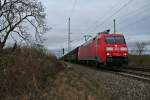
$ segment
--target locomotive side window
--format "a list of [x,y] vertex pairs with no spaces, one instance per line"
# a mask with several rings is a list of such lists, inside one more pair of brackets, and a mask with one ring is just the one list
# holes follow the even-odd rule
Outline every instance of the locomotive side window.
[[107,36],[105,37],[106,39],[106,43],[111,44],[119,43],[120,44],[125,44],[125,40],[123,36]]

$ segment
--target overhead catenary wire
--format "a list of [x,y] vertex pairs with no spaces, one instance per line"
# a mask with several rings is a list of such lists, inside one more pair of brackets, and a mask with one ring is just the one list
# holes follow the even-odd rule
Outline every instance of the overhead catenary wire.
[[[99,21],[99,19],[104,18],[106,18],[104,17],[108,15],[108,12],[112,12],[114,8],[118,5],[118,3],[115,3],[113,6],[108,9],[108,11],[106,11],[106,12],[103,16],[99,16],[95,22],[94,21],[94,25],[98,25],[97,24]],[[89,31],[93,29],[90,27],[87,28]],[[120,3],[122,0],[119,0],[119,4]]]
[[[126,3],[119,9],[114,13],[113,14],[112,16],[116,15],[118,13],[124,8],[128,6],[133,0],[130,0]],[[140,8],[139,9],[141,9],[143,7],[147,6],[149,4],[147,4],[145,5]],[[133,12],[128,12],[131,13],[132,13]],[[138,13],[140,12],[135,12]],[[131,14],[131,15],[132,15],[133,14]],[[138,9],[137,9],[137,10],[138,10]]]
[[[125,15],[126,17],[117,24],[120,24],[126,22],[128,18],[131,18],[134,19],[137,16],[141,15],[142,13],[144,13],[145,11],[149,10],[150,8],[148,8],[150,4],[148,4],[141,7],[140,8],[134,10],[134,11],[131,11],[131,12],[126,13],[126,15]],[[119,18],[118,16],[117,18]],[[144,9],[143,8],[144,8]],[[146,8],[146,9],[145,8]],[[148,8],[148,9],[147,8]],[[132,17],[133,17],[133,18]]]
[[121,16],[117,16],[116,18],[124,17],[128,17],[129,16],[140,12],[144,10],[142,9],[145,8],[150,7],[150,5],[149,7],[150,3],[146,3],[148,4],[142,5],[142,6],[138,8],[133,10],[133,11],[125,13],[125,14]]
[[113,19],[111,18],[117,14],[126,7],[133,1],[135,0],[130,0],[127,2],[117,10],[111,15],[107,17],[99,24],[92,29],[94,30],[100,26],[101,26],[107,21],[109,20],[107,19]]
[[69,17],[72,17],[74,13],[75,9],[77,5],[77,0],[74,0],[74,1],[71,11],[70,9],[70,13]]
[[[77,4],[77,0],[74,0],[74,1],[70,9],[71,9],[69,13],[68,15],[67,13],[67,18],[71,17],[72,15],[73,17],[73,14],[75,10],[74,10]],[[52,29],[55,29],[59,27],[57,26],[63,26],[67,23],[63,23],[61,24],[54,24],[52,25]]]
[[126,25],[119,28],[119,29],[128,28],[126,27],[131,27],[131,25],[133,25],[137,23],[145,20],[150,18],[150,14],[149,16],[146,16],[140,19],[135,21],[132,23],[126,24]]
[[[123,5],[123,6],[110,16],[108,17],[112,17],[118,13],[130,3],[134,0],[129,0],[128,2]],[[117,5],[118,5],[118,3],[116,4],[112,7],[111,7],[110,11],[111,10]],[[104,19],[100,25],[101,25],[108,19]],[[94,28],[94,29],[98,27],[99,25]],[[119,0],[121,1],[123,0]],[[96,20],[96,22],[97,22],[97,21]]]
[[71,36],[71,18],[74,12],[75,6],[76,8],[77,0],[74,0],[74,1],[71,11],[70,9],[70,13],[68,17],[68,53],[71,49],[71,41],[72,43]]
[[73,40],[72,44],[74,45],[75,43],[83,41],[83,37],[81,35],[80,39],[78,36],[77,38]]
[[[115,4],[109,9],[109,13],[110,12],[119,4],[118,3],[116,4]],[[74,42],[78,41],[77,42],[83,41],[83,36],[82,38],[76,39],[74,39],[76,40],[72,42]],[[95,24],[99,21],[98,20],[94,22],[96,23]],[[123,0],[119,0],[119,3],[122,1]],[[90,29],[90,27],[86,28],[89,29]],[[101,19],[99,18],[101,17],[97,18],[97,19]],[[105,16],[106,15],[102,16],[105,17]],[[107,14],[107,13],[106,12],[106,14]]]
[[[107,19],[112,19],[113,21],[112,17],[113,19],[113,16],[117,15],[119,13],[133,1],[134,0],[130,0],[122,6],[120,7],[122,8],[120,8],[114,12],[111,16],[105,18],[98,26],[94,27],[94,29],[93,30],[102,25],[105,25],[103,24],[109,20]],[[146,18],[145,17],[132,23],[130,23],[123,27],[128,27],[128,25],[132,25],[138,23],[136,22],[144,21],[142,20],[148,19],[148,17]],[[142,12],[138,10],[136,13],[128,12],[133,14],[130,15],[135,14],[133,15],[140,13],[138,12]],[[76,39],[78,40],[74,39],[76,40],[72,42],[76,42],[75,41],[79,42],[80,39]],[[119,18],[118,15],[117,18]],[[143,5],[143,7],[144,7],[144,6]],[[142,8],[142,7],[141,6],[141,8]],[[140,9],[140,8],[139,7],[139,9]],[[142,11],[143,11],[143,10],[142,9]],[[107,12],[107,14],[108,14],[108,13]],[[121,23],[122,23],[122,22],[121,21]],[[82,36],[82,38],[83,38],[83,37]]]
[[[120,25],[125,23],[126,22],[130,19],[135,19],[138,15],[138,17],[142,15],[143,13],[144,15],[144,11],[145,12],[150,9],[148,8],[149,6],[149,4],[145,4],[147,5],[143,5],[142,7],[138,8],[133,11],[129,12],[122,16],[126,16],[124,17],[126,18],[122,17],[125,18],[123,20],[119,20],[117,24],[118,25],[118,29],[120,29],[119,25],[120,27]],[[115,18],[117,19],[122,18],[118,16],[118,17]],[[113,27],[112,25],[111,28]],[[144,8],[144,9],[143,10],[143,8]],[[145,10],[145,8],[146,8],[146,9]]]

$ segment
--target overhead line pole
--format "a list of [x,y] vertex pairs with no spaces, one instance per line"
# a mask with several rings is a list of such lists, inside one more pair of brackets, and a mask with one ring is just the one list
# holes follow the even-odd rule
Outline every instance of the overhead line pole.
[[69,52],[71,48],[71,44],[70,41],[71,43],[70,37],[70,33],[71,35],[70,30],[70,18],[69,16],[68,23],[68,52]]
[[116,34],[116,20],[114,18],[113,22],[114,20],[114,34]]

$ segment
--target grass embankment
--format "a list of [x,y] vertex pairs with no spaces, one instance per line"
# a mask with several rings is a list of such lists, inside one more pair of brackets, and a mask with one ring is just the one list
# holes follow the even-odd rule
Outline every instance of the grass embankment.
[[[56,79],[52,88],[52,90],[50,94],[51,96],[50,100],[111,100],[111,96],[109,92],[110,91],[106,91],[101,84],[97,79],[92,77],[89,71],[89,74],[82,73],[79,71],[83,71],[77,66],[73,65],[74,66],[70,65],[73,66],[69,68],[58,74],[57,78]],[[77,69],[79,70],[76,70]],[[85,71],[86,73],[86,70]]]
[[83,75],[84,74],[79,73],[71,68],[68,68],[67,65],[57,60],[55,56],[47,54],[44,49],[37,48],[33,48],[23,47],[22,48],[18,48],[14,50],[10,48],[5,49],[0,52],[0,100],[78,100],[96,100],[100,99],[105,100],[109,100],[106,93],[102,88],[97,81],[95,81],[88,77]]
[[23,48],[18,48],[15,50],[13,50],[10,48],[5,49],[0,51],[0,100],[22,100],[20,99],[27,100],[32,99],[37,100],[47,98],[48,94],[48,90],[49,91],[57,73],[61,71],[63,69],[63,65],[57,60],[55,56],[47,54],[44,49],[37,48],[21,47]]
[[[95,80],[71,68],[68,69],[68,67],[64,68],[65,64],[64,65],[59,61],[58,61],[56,57],[52,55],[46,53],[45,49],[32,47],[33,48],[26,47],[22,47],[14,50],[12,48],[8,48],[0,51],[0,100],[48,100],[46,99],[52,100],[56,99],[57,100],[78,100],[76,99],[83,100],[95,100],[99,99],[104,100],[110,100],[111,96],[110,97],[109,91],[106,91],[97,80]],[[131,65],[150,65],[150,56],[133,56],[133,55],[129,57]]]

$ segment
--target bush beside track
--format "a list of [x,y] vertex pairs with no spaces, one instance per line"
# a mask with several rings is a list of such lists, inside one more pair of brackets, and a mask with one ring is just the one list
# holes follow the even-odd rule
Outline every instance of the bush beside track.
[[[11,48],[7,48],[3,50],[0,51],[0,99],[3,100],[17,100],[22,99],[26,100],[33,99],[38,100],[43,99],[54,98],[58,98],[62,96],[63,94],[64,98],[64,99],[60,98],[63,100],[72,100],[69,98],[64,96],[70,93],[70,97],[76,97],[76,95],[83,97],[87,97],[86,93],[90,94],[90,95],[89,100],[90,100],[90,98],[98,98],[102,97],[106,98],[102,100],[111,100],[103,92],[103,88],[101,87],[100,86],[97,92],[97,84],[99,84],[100,83],[93,80],[94,81],[89,81],[88,78],[82,77],[81,77],[80,73],[77,72],[73,70],[67,69],[69,68],[64,68],[65,64],[57,60],[55,56],[50,54],[47,54],[46,50],[42,48],[30,47],[20,47],[14,50]],[[130,55],[129,57],[130,61],[129,65],[136,65],[140,64],[145,65],[150,65],[150,56],[136,56]],[[78,87],[82,87],[82,93],[78,93],[78,88],[81,89]],[[59,87],[64,87],[62,86],[66,86],[66,89],[62,89],[61,92]],[[67,92],[69,87],[70,90],[72,92]],[[105,91],[108,95],[110,94]],[[84,100],[88,100],[89,99],[82,99]],[[76,56],[78,55],[74,55],[74,57]],[[96,86],[92,85],[96,84]],[[71,87],[74,86],[74,88]],[[135,67],[137,66],[132,66]],[[100,93],[98,92],[101,91]]]
[[38,48],[21,47],[14,50],[10,48],[5,49],[0,52],[0,100],[55,100],[73,100],[77,98],[84,100],[93,100],[97,98],[103,98],[103,100],[110,100],[110,96],[108,97],[109,94],[100,87],[98,82],[94,81],[90,81],[88,78],[77,72],[71,68],[68,67],[66,63],[61,62],[57,60],[55,56],[51,55],[48,55],[44,49]]
[[27,100],[32,99],[37,100],[47,98],[46,95],[52,84],[53,80],[54,80],[57,73],[64,69],[62,63],[57,60],[56,57],[50,54],[47,54],[45,49],[41,48],[31,47],[20,47],[14,50],[11,48],[7,48],[3,50],[0,51],[0,99],[3,100],[17,100],[22,99]]
[[137,67],[140,66],[148,66],[146,67],[150,66],[150,55],[139,55],[141,56],[137,55],[129,55],[129,66],[134,66],[132,67],[137,66]]

